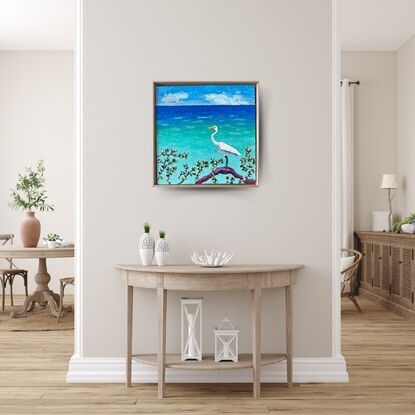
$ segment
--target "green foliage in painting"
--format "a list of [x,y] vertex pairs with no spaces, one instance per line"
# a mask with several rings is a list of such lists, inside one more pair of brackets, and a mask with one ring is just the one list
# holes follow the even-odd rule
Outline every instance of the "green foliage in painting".
[[190,178],[196,185],[201,180],[207,183],[218,184],[218,175],[225,175],[226,179],[226,184],[245,184],[255,182],[250,178],[255,177],[256,169],[256,161],[252,154],[252,149],[246,146],[244,155],[240,160],[240,168],[245,174],[242,176],[236,173],[234,169],[222,165],[226,162],[223,157],[216,158],[212,157],[208,160],[197,160],[192,166],[187,162],[179,163],[180,160],[187,160],[188,156],[186,152],[181,153],[174,149],[165,148],[157,157],[157,163],[159,167],[157,174],[157,182],[164,181],[168,184],[175,182],[179,184],[188,183]]

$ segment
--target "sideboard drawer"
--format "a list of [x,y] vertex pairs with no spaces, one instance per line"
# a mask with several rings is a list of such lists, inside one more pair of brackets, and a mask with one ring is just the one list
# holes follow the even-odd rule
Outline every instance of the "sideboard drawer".
[[389,297],[391,293],[391,246],[386,245],[382,245],[382,280],[381,285],[382,289],[387,295]]

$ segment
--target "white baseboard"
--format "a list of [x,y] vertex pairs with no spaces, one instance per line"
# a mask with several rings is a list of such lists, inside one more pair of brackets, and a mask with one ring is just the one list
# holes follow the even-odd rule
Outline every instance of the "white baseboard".
[[[70,361],[66,381],[70,383],[125,383],[125,358],[81,358],[73,356]],[[322,383],[331,382],[346,383],[349,379],[345,359],[341,356],[336,358],[294,358],[293,367],[293,378],[295,383]],[[252,382],[252,369],[228,370],[212,370],[206,371],[190,370],[178,370],[166,369],[166,382],[171,383],[247,383]],[[132,373],[133,383],[157,383],[157,371],[156,367],[133,362]],[[274,365],[263,367],[261,373],[261,380],[265,383],[286,383],[286,363],[282,362]]]

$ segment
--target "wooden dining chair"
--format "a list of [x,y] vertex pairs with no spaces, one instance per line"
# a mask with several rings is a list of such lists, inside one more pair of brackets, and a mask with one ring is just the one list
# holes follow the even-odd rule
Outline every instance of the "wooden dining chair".
[[[10,289],[11,307],[14,305],[13,298],[13,288],[14,278],[17,276],[21,276],[23,279],[25,290],[25,294],[27,298],[28,294],[28,288],[27,283],[28,279],[27,277],[28,273],[27,270],[19,268],[15,265],[11,258],[5,258],[9,266],[6,268],[0,269],[0,281],[2,288],[2,312],[5,308],[5,299],[6,289],[7,283],[9,283]],[[2,247],[9,242],[13,245],[14,234],[0,234],[0,241],[2,241]]]
[[341,270],[341,296],[349,298],[353,303],[359,313],[363,312],[362,311],[356,299],[353,294],[353,288],[354,288],[357,275],[358,268],[362,259],[362,254],[356,250],[350,249],[342,249],[341,252],[342,259],[350,259],[350,264],[347,264],[344,269]]
[[58,318],[58,322],[60,322],[62,315],[64,307],[63,305],[64,291],[66,286],[69,285],[74,285],[74,277],[66,277],[60,279],[60,298]]

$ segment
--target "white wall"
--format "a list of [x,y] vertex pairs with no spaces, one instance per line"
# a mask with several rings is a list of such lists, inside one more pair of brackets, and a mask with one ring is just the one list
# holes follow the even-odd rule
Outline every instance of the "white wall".
[[361,84],[354,87],[355,99],[355,110],[354,114],[355,126],[355,142],[354,153],[355,175],[354,185],[355,189],[355,230],[371,230],[371,215],[374,210],[388,211],[388,206],[385,191],[379,188],[383,173],[397,173],[397,75],[396,52],[360,51],[359,52],[342,52],[342,78],[347,78],[353,80],[360,80]]
[[[137,243],[145,220],[149,219],[157,230],[160,226],[167,231],[172,250],[171,262],[188,263],[193,248],[214,247],[236,251],[234,263],[302,263],[306,265],[295,288],[295,355],[308,357],[331,356],[332,338],[331,251],[332,244],[331,143],[331,0],[265,0],[260,2],[251,0],[153,0],[89,0],[84,3],[83,79],[84,85],[84,139],[82,147],[84,158],[83,242],[82,253],[84,261],[82,350],[85,357],[115,357],[125,355],[125,290],[114,264],[139,262]],[[152,83],[156,80],[256,80],[260,82],[261,116],[260,188],[256,189],[210,190],[161,189],[152,187]],[[204,350],[213,350],[212,330],[226,312],[241,330],[241,351],[250,350],[250,306],[248,293],[205,294]],[[265,350],[284,350],[283,295],[277,290],[264,294],[263,342]],[[155,351],[155,296],[153,292],[136,290],[135,319],[137,351]],[[168,296],[167,351],[179,351],[179,298],[183,293]]]
[[[15,245],[21,245],[19,230],[22,213],[11,210],[6,203],[9,196],[9,189],[15,185],[18,173],[24,172],[25,166],[34,166],[39,159],[44,159],[46,166],[46,183],[50,200],[55,206],[55,212],[36,214],[42,223],[42,237],[50,232],[59,233],[69,240],[74,240],[74,129],[73,125],[74,113],[74,71],[72,52],[0,52],[0,233],[14,233],[16,237]],[[67,275],[73,275],[73,259],[53,259],[48,261],[48,267],[53,280],[50,285],[56,292],[59,288],[58,278]],[[17,264],[29,270],[29,290],[33,290],[35,285],[33,277],[37,269],[37,260],[18,260]],[[15,286],[15,292],[23,292],[20,280]]]
[[400,181],[402,187],[400,191],[401,196],[399,209],[402,216],[407,216],[415,211],[415,167],[414,163],[415,147],[415,79],[414,75],[415,71],[415,37],[413,37],[397,52],[398,74],[398,169]]

